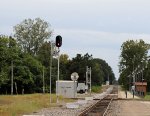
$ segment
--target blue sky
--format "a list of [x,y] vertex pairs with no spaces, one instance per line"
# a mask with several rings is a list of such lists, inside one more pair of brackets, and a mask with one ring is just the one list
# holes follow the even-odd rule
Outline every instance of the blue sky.
[[35,19],[33,18],[39,17],[44,20],[50,23],[51,27],[54,31],[52,39],[54,40],[56,35],[61,35],[63,38],[63,45],[61,49],[61,53],[67,53],[70,57],[70,58],[74,57],[78,53],[84,54],[88,52],[94,56],[92,57],[101,58],[107,61],[112,68],[117,78],[119,77],[118,69],[118,65],[120,52],[120,47],[123,42],[130,39],[142,39],[150,44],[150,1],[148,0],[12,0],[1,0],[0,3],[1,7],[0,8],[0,34],[13,35],[13,26],[19,23],[25,19],[30,18]]

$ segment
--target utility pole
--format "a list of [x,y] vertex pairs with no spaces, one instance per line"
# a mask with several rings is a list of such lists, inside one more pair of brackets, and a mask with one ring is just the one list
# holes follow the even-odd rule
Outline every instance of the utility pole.
[[13,95],[13,61],[11,61],[11,95]]
[[54,45],[52,44],[54,44],[51,40],[51,50],[50,63],[50,104],[52,100],[51,99],[51,83],[52,71],[52,65],[53,53],[53,49]]

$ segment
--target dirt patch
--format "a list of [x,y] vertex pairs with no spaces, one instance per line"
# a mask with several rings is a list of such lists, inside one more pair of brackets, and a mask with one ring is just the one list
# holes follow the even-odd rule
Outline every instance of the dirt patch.
[[102,91],[104,92],[111,86],[108,85],[102,85]]
[[9,101],[0,100],[0,106],[3,105],[11,104],[11,102]]
[[119,100],[117,101],[116,101],[112,104],[111,105],[109,114],[106,116],[149,116],[150,114],[150,102],[146,102],[138,100]]

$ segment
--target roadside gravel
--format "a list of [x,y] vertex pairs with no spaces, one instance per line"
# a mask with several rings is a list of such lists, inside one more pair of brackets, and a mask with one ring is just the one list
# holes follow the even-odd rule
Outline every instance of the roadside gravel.
[[93,101],[88,101],[88,103],[83,105],[79,105],[81,106],[77,109],[70,109],[66,108],[65,104],[64,103],[63,107],[47,108],[41,110],[36,113],[34,113],[34,115],[38,115],[49,116],[61,116],[59,115],[64,116],[76,116],[87,107],[88,107],[95,102],[97,101],[91,100]]

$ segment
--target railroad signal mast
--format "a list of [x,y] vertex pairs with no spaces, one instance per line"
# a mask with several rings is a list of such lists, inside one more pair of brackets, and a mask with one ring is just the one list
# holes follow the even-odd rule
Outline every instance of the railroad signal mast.
[[[58,70],[57,81],[56,85],[57,89],[56,92],[57,100],[57,104],[59,102],[58,97],[59,97],[58,92],[58,88],[59,74],[59,62],[60,64],[59,59],[59,51],[60,53],[59,47],[61,47],[62,43],[62,38],[59,34],[57,37],[56,35],[56,39],[55,42],[51,41],[51,55],[50,68],[50,104],[51,102],[51,83],[52,69],[52,62],[53,56],[57,57],[58,59]],[[57,46],[58,49],[56,49]]]
[[62,43],[62,38],[59,34],[57,37],[56,35],[56,42],[55,43],[56,47],[58,47],[57,55],[58,59],[58,72],[57,83],[56,87],[57,85],[57,103],[59,103],[58,96],[59,98],[59,88],[58,90],[59,86],[58,88],[59,77],[60,73],[59,75],[59,68],[60,60],[59,51],[60,53],[59,47],[61,47]]

